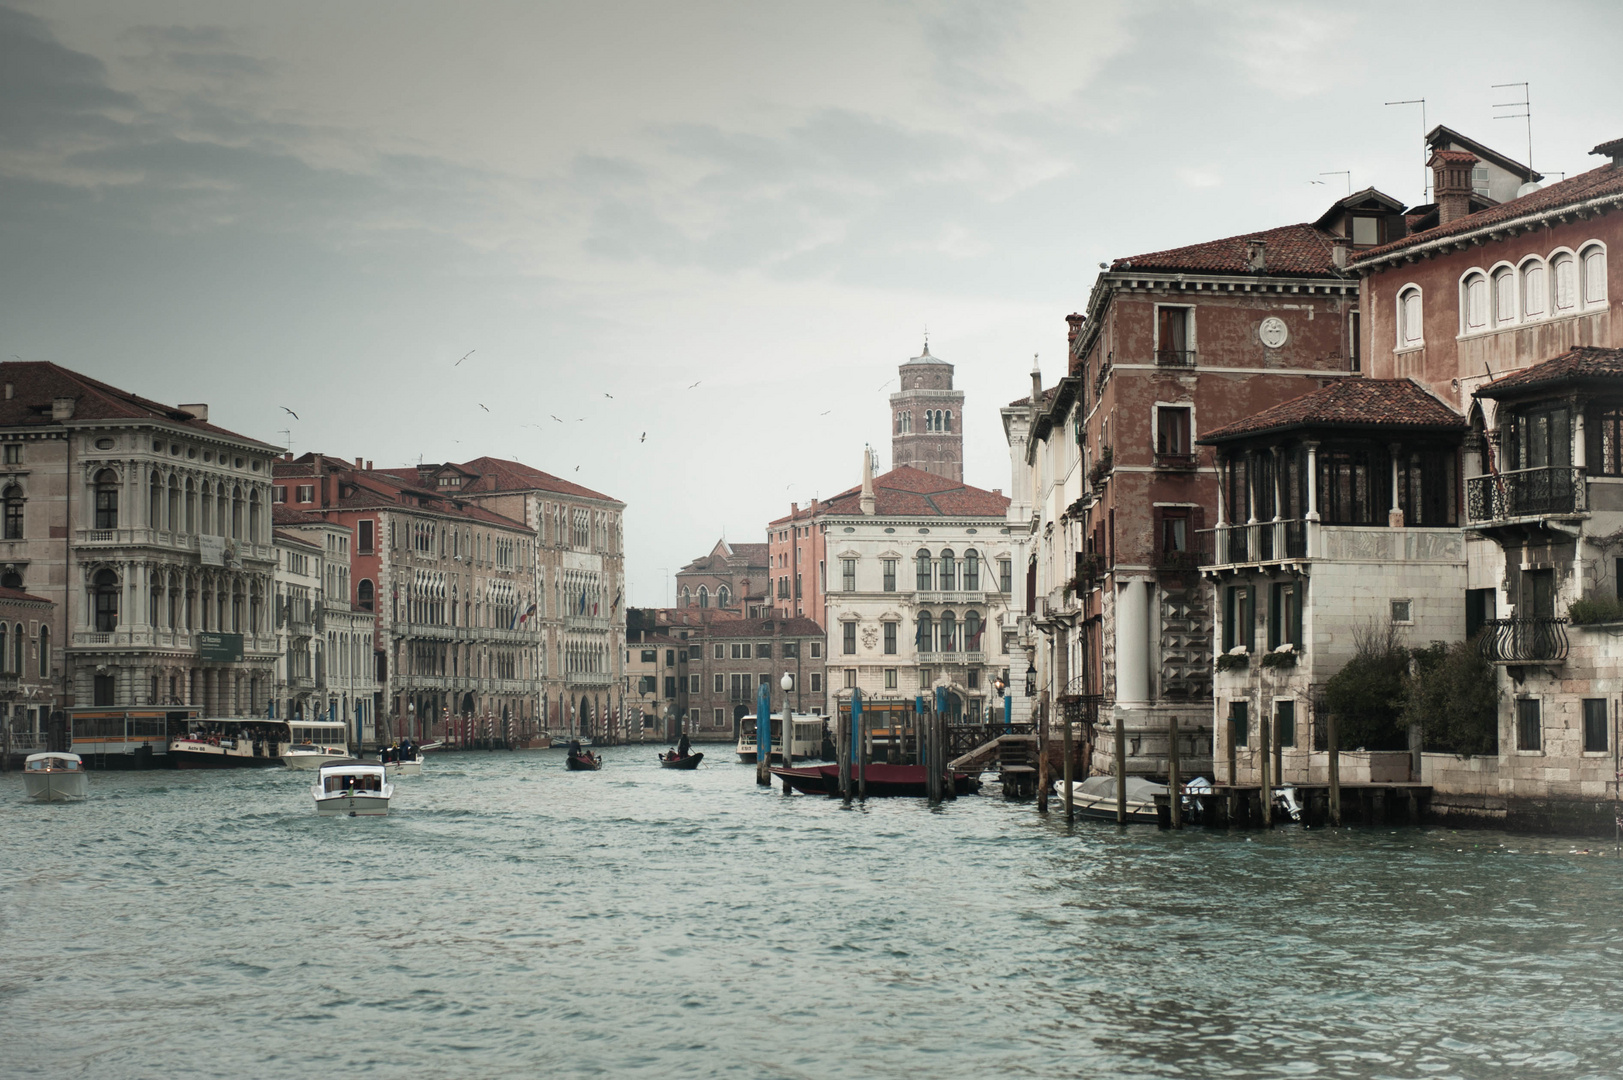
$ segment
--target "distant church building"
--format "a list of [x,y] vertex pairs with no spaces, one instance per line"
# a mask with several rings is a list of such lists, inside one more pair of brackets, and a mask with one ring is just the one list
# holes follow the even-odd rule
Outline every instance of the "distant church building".
[[892,468],[909,467],[958,481],[963,480],[962,392],[953,390],[953,365],[932,356],[926,340],[922,354],[900,365],[900,390],[889,397],[893,412]]

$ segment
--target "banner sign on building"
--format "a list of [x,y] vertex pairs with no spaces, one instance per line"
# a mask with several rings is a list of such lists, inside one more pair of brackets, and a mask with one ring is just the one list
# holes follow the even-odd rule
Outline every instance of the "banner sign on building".
[[202,535],[198,537],[200,557],[202,565],[211,566],[225,566],[225,538],[220,536]]
[[221,662],[239,662],[243,660],[243,635],[239,633],[227,633],[202,631],[198,635],[200,646],[200,659],[204,661]]

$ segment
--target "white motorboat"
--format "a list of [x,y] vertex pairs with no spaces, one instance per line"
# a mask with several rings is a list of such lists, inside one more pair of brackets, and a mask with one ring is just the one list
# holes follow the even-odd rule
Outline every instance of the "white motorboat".
[[[821,757],[827,717],[817,714],[798,714],[792,714],[794,731],[791,751],[796,760],[815,760]],[[740,721],[740,733],[736,752],[741,763],[756,763],[758,755],[757,718],[747,715]],[[770,760],[782,762],[783,758],[783,714],[775,713],[771,715],[771,729],[773,737],[770,753]]]
[[319,816],[382,816],[387,814],[394,787],[387,778],[383,764],[352,759],[326,762],[320,766],[317,783],[311,789]]
[[81,801],[87,797],[87,776],[81,757],[71,753],[50,752],[33,754],[26,757],[24,765],[25,792],[28,798],[42,802]]
[[[1073,806],[1078,816],[1116,822],[1118,809],[1117,777],[1110,775],[1099,775],[1072,784]],[[1126,819],[1129,824],[1158,824],[1158,813],[1155,797],[1167,793],[1167,786],[1130,775],[1126,782]],[[1064,785],[1062,780],[1058,785],[1060,796],[1063,801]]]
[[401,745],[380,749],[380,760],[384,764],[387,776],[391,779],[401,776],[416,776],[422,773],[422,762],[421,751],[425,748],[406,739]]
[[347,741],[348,730],[346,724],[342,722],[292,720],[288,723],[291,743],[280,754],[283,764],[293,768],[315,769],[325,762],[350,757]]

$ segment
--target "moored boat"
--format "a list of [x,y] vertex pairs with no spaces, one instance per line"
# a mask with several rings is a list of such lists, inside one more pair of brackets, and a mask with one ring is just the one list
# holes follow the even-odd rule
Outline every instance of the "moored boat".
[[[1117,820],[1118,803],[1116,777],[1111,775],[1099,775],[1072,784],[1072,802],[1075,813],[1079,816],[1113,822]],[[1131,824],[1158,824],[1156,796],[1167,794],[1167,786],[1129,775],[1126,782],[1126,821]],[[1064,784],[1062,780],[1057,787],[1062,801],[1064,794]]]
[[689,770],[696,769],[704,757],[704,752],[697,752],[691,753],[684,757],[677,755],[674,750],[667,754],[658,756],[659,765],[664,768]]
[[387,814],[394,787],[388,780],[382,763],[346,759],[324,763],[320,767],[316,784],[311,789],[319,816],[381,816]]
[[223,768],[279,766],[283,764],[281,748],[290,741],[288,723],[280,721],[229,719],[203,719],[190,722],[187,731],[170,742],[167,754],[176,768]]
[[24,784],[27,797],[40,802],[56,802],[81,801],[87,797],[88,781],[82,760],[78,755],[70,753],[49,752],[27,755],[24,764]]
[[[926,767],[918,765],[895,765],[874,763],[864,766],[866,793],[869,797],[926,797],[928,793],[928,777]],[[834,763],[800,767],[772,767],[772,774],[786,780],[794,790],[809,794],[839,795],[839,766]],[[979,776],[969,773],[953,773],[953,788],[956,795],[974,794],[980,788]],[[852,775],[853,794],[856,790],[856,776]]]

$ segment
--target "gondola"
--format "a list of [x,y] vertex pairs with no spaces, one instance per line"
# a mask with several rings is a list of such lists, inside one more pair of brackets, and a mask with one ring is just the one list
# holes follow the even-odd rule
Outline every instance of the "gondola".
[[703,752],[696,752],[683,757],[673,757],[669,755],[661,755],[657,758],[662,768],[691,770],[696,769],[704,756]]
[[588,751],[580,755],[570,754],[566,757],[566,766],[569,771],[595,771],[601,768],[602,760]]

